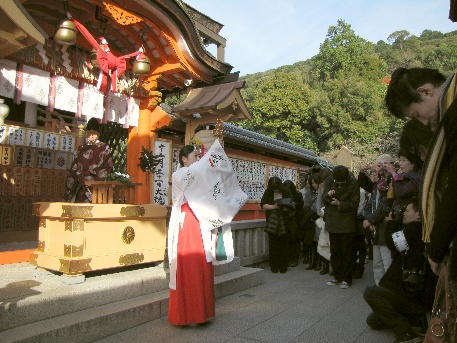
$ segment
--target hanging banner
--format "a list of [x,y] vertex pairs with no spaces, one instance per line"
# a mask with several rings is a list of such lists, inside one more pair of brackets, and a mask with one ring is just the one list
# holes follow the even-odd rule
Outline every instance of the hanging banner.
[[125,122],[127,111],[127,99],[126,95],[118,93],[109,92],[108,97],[108,102],[106,120],[121,123],[119,124],[124,124]]
[[23,83],[21,101],[24,101],[46,106],[48,106],[49,98],[50,76],[49,72],[23,65]]
[[125,123],[129,126],[126,127],[131,126],[138,127],[139,113],[140,109],[140,102],[141,100],[130,96],[129,101],[129,110],[128,121]]
[[55,86],[56,90],[55,93],[54,108],[71,112],[76,113],[77,109],[78,91],[79,81],[73,80],[60,75],[55,77]]
[[0,96],[13,99],[15,91],[16,73],[16,69],[17,63],[9,60],[0,59]]
[[104,106],[103,108],[104,97],[102,93],[94,86],[90,84],[85,83],[83,93],[84,91],[82,109],[82,114],[86,116],[87,120],[93,117],[99,119],[103,119],[103,114]]
[[151,198],[153,199],[153,204],[164,205],[169,205],[169,199],[168,195],[169,189],[169,183],[171,167],[170,159],[171,149],[171,143],[172,142],[158,139],[154,141],[154,153],[158,158],[158,164],[155,168],[154,174],[153,193]]

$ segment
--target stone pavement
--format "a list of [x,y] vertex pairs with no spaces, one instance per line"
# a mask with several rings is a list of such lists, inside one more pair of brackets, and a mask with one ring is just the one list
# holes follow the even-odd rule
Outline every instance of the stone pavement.
[[356,342],[361,343],[382,343],[395,341],[395,336],[389,331],[373,331],[365,324],[365,319],[370,311],[362,296],[365,286],[373,283],[372,267],[371,262],[366,265],[366,269],[362,279],[354,280],[352,287],[348,289],[341,289],[337,286],[326,286],[325,284],[331,277],[327,275],[321,276],[318,272],[305,270],[306,265],[301,264],[297,267],[291,268],[284,274],[272,274],[269,269],[265,269],[265,283],[261,285],[216,300],[216,317],[209,324],[189,327],[176,327],[169,324],[166,317],[151,321],[97,341],[97,343],[122,343],[126,342],[145,343],[161,342],[172,343],[198,342],[255,343],[265,342],[278,343],[284,342],[295,343],[301,342],[312,343]]

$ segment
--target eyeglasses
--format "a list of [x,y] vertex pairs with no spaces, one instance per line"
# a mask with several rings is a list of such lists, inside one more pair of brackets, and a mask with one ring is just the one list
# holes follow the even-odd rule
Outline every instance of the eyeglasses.
[[336,181],[334,178],[334,183],[338,185],[341,185],[346,183],[346,179],[345,181]]

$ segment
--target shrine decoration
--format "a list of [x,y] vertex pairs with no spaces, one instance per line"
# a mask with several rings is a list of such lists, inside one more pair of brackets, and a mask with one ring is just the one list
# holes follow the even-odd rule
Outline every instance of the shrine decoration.
[[141,50],[125,55],[118,57],[111,53],[108,43],[104,37],[100,37],[100,45],[96,40],[84,26],[74,18],[71,19],[81,33],[97,52],[97,61],[101,70],[101,78],[99,78],[98,88],[102,92],[106,92],[108,85],[108,76],[111,76],[111,90],[116,93],[116,86],[117,78],[124,74],[127,68],[126,65],[126,59],[142,54]]
[[[68,16],[68,12],[67,13],[67,17],[58,27],[55,33],[54,39],[58,43],[65,46],[75,44],[76,40],[76,36],[77,30],[76,26],[73,23]],[[68,11],[68,1],[64,1],[64,11]]]
[[155,168],[159,163],[158,159],[159,157],[155,155],[149,150],[142,146],[142,151],[140,155],[138,167],[139,166],[143,172],[150,172],[154,173],[155,169]]
[[137,56],[135,61],[133,64],[133,73],[137,75],[146,75],[150,73],[150,63],[151,65],[149,58],[142,53]]
[[67,19],[66,19],[59,25],[56,31],[54,38],[56,41],[58,43],[65,46],[75,44],[76,40],[76,37],[77,29],[75,25],[71,20]]

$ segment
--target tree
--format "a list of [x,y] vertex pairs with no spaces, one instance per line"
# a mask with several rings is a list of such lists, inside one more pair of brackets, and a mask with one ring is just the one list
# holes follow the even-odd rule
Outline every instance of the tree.
[[340,77],[340,76],[351,72],[356,71],[360,68],[361,57],[374,52],[371,43],[357,36],[351,28],[351,26],[344,21],[339,19],[336,26],[331,26],[328,31],[327,37],[320,46],[320,51],[315,60],[315,66],[319,81],[323,82]]

